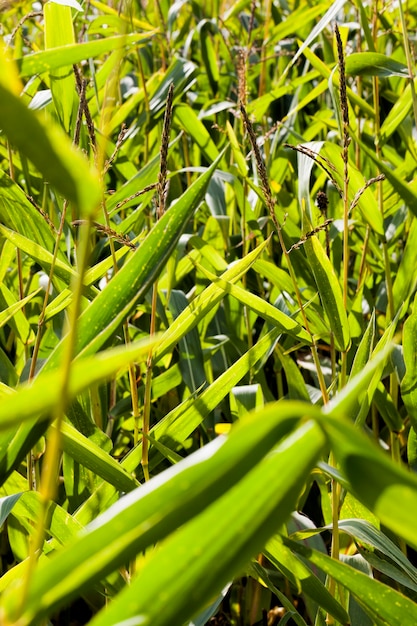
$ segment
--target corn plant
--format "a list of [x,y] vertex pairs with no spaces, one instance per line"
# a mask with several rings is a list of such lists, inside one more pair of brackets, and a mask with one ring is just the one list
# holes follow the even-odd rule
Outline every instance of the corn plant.
[[5,625],[68,624],[159,626],[313,624],[413,626],[417,623],[416,515],[417,511],[417,319],[416,100],[414,38],[417,22],[417,3],[276,0],[116,2],[53,0],[44,2],[1,3],[0,144],[0,515],[1,538],[0,623]]

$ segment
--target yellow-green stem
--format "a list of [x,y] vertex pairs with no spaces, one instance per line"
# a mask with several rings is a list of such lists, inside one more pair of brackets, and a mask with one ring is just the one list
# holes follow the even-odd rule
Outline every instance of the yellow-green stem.
[[39,554],[41,550],[48,522],[48,512],[50,503],[54,498],[56,493],[59,464],[60,460],[61,426],[68,401],[68,392],[70,375],[76,337],[77,323],[80,307],[83,285],[83,278],[87,264],[89,249],[90,220],[87,220],[85,225],[80,227],[80,242],[78,250],[78,272],[73,284],[73,299],[69,311],[68,328],[60,371],[62,375],[57,404],[53,411],[55,428],[49,432],[48,441],[44,458],[39,495],[40,495],[41,509],[33,538],[30,543],[28,564],[24,576],[24,584],[21,597],[21,607],[24,607],[31,580]]
[[[132,412],[134,420],[134,445],[136,446],[139,441],[140,421],[140,417],[137,386],[136,377],[135,365],[131,363],[128,370],[130,391],[131,395]],[[128,321],[126,321],[123,327],[125,342],[127,346],[130,342]]]
[[[387,241],[383,239],[382,243],[386,288],[387,301],[386,318],[386,328],[391,323],[395,316],[394,302],[390,260]],[[373,85],[373,89],[375,113],[375,146],[378,159],[382,157],[380,145],[380,126],[379,103],[379,87],[378,78],[374,76]],[[398,383],[396,371],[390,374],[390,391],[393,402],[397,406],[398,396]],[[378,195],[378,204],[382,219],[384,219],[384,210],[382,180],[378,185],[377,191]],[[391,435],[391,455],[394,460],[398,460],[399,455],[398,446],[398,440]],[[415,107],[415,98],[414,86],[412,83],[413,107],[417,120],[417,107]],[[402,6],[400,1],[400,12],[403,20]],[[405,28],[405,23],[403,23],[403,31]],[[405,43],[407,51],[408,46]],[[409,69],[410,72],[411,65],[410,64]]]
[[[348,311],[348,290],[349,268],[350,249],[349,246],[349,193],[348,157],[347,145],[345,145],[343,150],[345,162],[344,163],[344,179],[343,202],[343,302],[345,310]],[[347,361],[347,352],[343,351],[341,354],[340,388],[344,387],[346,383]]]
[[[339,527],[338,523],[339,519],[339,511],[341,490],[339,484],[336,480],[332,479],[332,534],[331,553],[331,557],[336,560],[339,560],[340,552],[339,531]],[[336,581],[330,577],[328,586],[330,594],[335,598]],[[336,468],[336,463],[332,452],[329,461],[332,466]],[[334,624],[333,616],[327,615],[326,622],[328,624]]]
[[46,288],[41,312],[38,321],[38,328],[33,351],[29,376],[29,380],[31,380],[35,377],[36,366],[43,330],[44,321],[46,309],[49,300],[50,290],[60,243],[66,217],[68,202],[64,200],[59,228],[58,230],[54,246],[53,255]]
[[[345,309],[347,311],[348,299],[348,290],[349,268],[349,259],[350,255],[349,242],[349,199],[348,195],[349,189],[349,180],[346,166],[345,172],[344,191],[343,232],[343,301]],[[347,157],[347,151],[346,153],[346,159]]]
[[[130,363],[128,369],[129,383],[131,395],[132,408],[132,412],[134,420],[134,446],[139,442],[139,420],[140,416],[139,414],[138,397],[136,379],[135,367],[134,363]],[[113,275],[117,273],[118,269],[116,256],[113,239],[109,236],[109,243],[110,251],[113,263]],[[126,346],[130,343],[129,332],[129,323],[126,319],[123,325],[124,338]],[[107,228],[111,229],[110,219],[109,215],[104,202],[103,201],[102,207]]]
[[[383,240],[382,247],[384,260],[385,276],[386,283],[387,301],[386,323],[387,327],[390,321],[394,318],[395,314],[394,304],[393,297],[393,290],[391,272],[390,262],[388,250],[388,244]],[[383,216],[383,212],[382,189],[379,195],[381,198],[380,205],[380,209]],[[381,183],[378,183],[379,186]]]

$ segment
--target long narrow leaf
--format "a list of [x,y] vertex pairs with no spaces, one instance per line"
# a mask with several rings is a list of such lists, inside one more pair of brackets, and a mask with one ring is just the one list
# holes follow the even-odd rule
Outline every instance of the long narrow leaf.
[[[263,458],[274,445],[298,423],[301,415],[314,410],[299,403],[292,403],[282,413],[270,408],[263,411],[261,423],[257,414],[237,426],[227,438],[218,439],[125,497],[89,526],[77,541],[50,561],[41,566],[31,588],[24,620],[42,616],[63,603],[82,589],[86,589],[149,545],[164,537],[229,490]],[[16,592],[4,599],[4,605],[13,613],[18,607]]]
[[[34,382],[24,384],[19,388],[18,393],[10,395],[3,399],[0,409],[0,430],[10,429],[21,423],[38,415],[43,419],[47,419],[51,410],[56,404],[60,391],[59,382],[61,374],[59,370],[40,374]],[[152,346],[157,342],[155,338],[149,338],[144,341],[138,342],[125,347],[115,348],[96,356],[77,360],[72,368],[69,386],[69,397],[73,397],[91,385],[100,381],[104,381],[132,362],[138,360],[144,359]],[[49,393],[44,393],[47,388]]]
[[417,607],[411,600],[395,590],[353,568],[346,564],[314,550],[307,548],[300,544],[284,538],[285,543],[293,550],[320,568],[345,587],[352,593],[368,615],[378,623],[387,626],[413,626],[417,620]]
[[[106,610],[100,612],[91,622],[92,626],[101,626],[118,623],[133,618],[143,625],[162,626],[169,624],[180,624],[194,615],[235,575],[239,573],[252,556],[258,552],[286,518],[296,502],[306,474],[310,470],[325,442],[322,434],[311,421],[301,428],[280,447],[262,461],[232,489],[167,539],[147,560],[136,579],[118,596]],[[158,599],[164,594],[164,611],[160,610]]]
[[328,435],[336,457],[342,472],[349,482],[354,495],[366,506],[389,528],[403,538],[413,547],[417,548],[417,540],[415,532],[415,517],[414,513],[417,508],[417,479],[404,468],[391,462],[389,458],[374,444],[369,441],[362,432],[344,420],[328,418],[321,423]]
[[[104,290],[99,294],[81,316],[78,325],[76,353],[92,354],[98,350],[119,325],[132,311],[137,303],[142,300],[165,265],[177,242],[188,220],[204,196],[205,190],[221,156],[187,189],[181,197],[164,215],[155,225],[137,250]],[[48,368],[57,366],[63,348],[61,344],[51,357]]]
[[21,77],[27,77],[35,74],[53,70],[78,63],[89,58],[93,58],[101,54],[122,48],[127,47],[141,43],[145,45],[156,31],[144,34],[142,33],[137,33],[126,35],[120,35],[83,43],[76,43],[28,55],[16,61],[19,69]]

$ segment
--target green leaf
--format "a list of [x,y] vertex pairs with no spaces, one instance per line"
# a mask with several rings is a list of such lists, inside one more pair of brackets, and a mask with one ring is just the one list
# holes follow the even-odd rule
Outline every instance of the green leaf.
[[14,506],[21,496],[23,494],[21,493],[15,493],[9,496],[4,497],[0,499],[0,527],[2,527],[8,517]]
[[[50,227],[46,220],[32,202],[28,198],[19,185],[14,181],[4,172],[0,169],[0,208],[1,226],[10,230],[2,230],[3,236],[12,235],[9,231],[15,231],[34,245],[36,250],[36,245],[40,246],[47,255],[51,255],[54,246],[55,240]],[[68,262],[60,249],[58,252],[58,262],[64,262],[68,268]],[[13,240],[16,247],[24,246],[24,241]]]
[[[48,419],[51,411],[57,403],[60,392],[59,382],[62,375],[59,369],[52,371],[44,371],[39,374],[34,381],[20,386],[17,393],[4,398],[0,406],[0,431],[13,428],[27,420],[32,420],[37,414],[43,419]],[[145,340],[133,343],[126,347],[117,347],[91,357],[77,359],[72,366],[68,393],[71,399],[82,391],[95,383],[105,380],[127,366],[134,361],[145,360],[150,348],[156,343],[156,338],[148,338]]]
[[277,598],[284,609],[286,610],[285,617],[289,617],[298,626],[307,626],[307,624],[300,613],[296,610],[295,606],[287,596],[278,589],[272,582],[267,569],[259,564],[257,560],[253,559],[248,569],[248,575],[259,583],[260,583],[272,592]]
[[233,388],[230,395],[230,405],[231,413],[236,416],[237,419],[243,417],[251,411],[260,410],[263,405],[263,398],[262,389],[259,384],[252,384],[250,385],[240,385]]
[[44,248],[43,246],[38,244],[31,238],[26,237],[18,233],[11,230],[0,224],[0,233],[17,247],[27,253],[32,259],[40,264],[47,274],[50,270],[53,263],[54,265],[54,275],[63,281],[67,286],[77,274],[75,269],[67,263],[58,258],[54,259],[53,253]]
[[[117,205],[122,202],[124,209],[137,205],[138,201],[137,197],[132,198],[131,202],[124,202],[129,198],[135,195],[135,193],[156,182],[159,168],[160,155],[157,155],[151,159],[129,180],[107,199],[106,208],[110,215],[114,215],[117,211]],[[146,204],[155,192],[153,188],[153,190],[142,196],[141,200]],[[170,147],[171,148],[173,142],[171,142]],[[125,232],[123,228],[122,232]]]
[[216,599],[210,606],[206,608],[196,617],[194,617],[192,622],[187,626],[206,626],[209,622],[210,618],[214,616],[217,612],[221,604],[225,598],[231,586],[231,583],[224,587],[221,592]]
[[[189,306],[173,321],[169,328],[164,334],[154,354],[154,361],[155,363],[171,350],[180,338],[206,316],[220,301],[224,296],[224,289],[216,283],[212,283],[190,302]],[[231,264],[229,268],[218,278],[225,283],[232,283],[236,282],[246,273],[256,260],[267,247],[268,243],[266,240],[241,259]]]
[[325,413],[332,416],[341,415],[349,417],[358,424],[362,425],[368,413],[373,397],[374,392],[378,384],[392,349],[391,342],[396,325],[391,323],[387,330],[376,346],[372,357],[361,371],[356,374],[341,391],[337,393],[323,409]]
[[[71,9],[69,5],[65,6],[52,2],[46,2],[44,8],[45,49],[54,49],[63,46],[74,44],[75,40]],[[50,75],[51,92],[57,113],[65,131],[68,133],[71,128],[74,111],[74,106],[76,102],[75,81],[75,77],[71,64],[67,66],[55,69]]]
[[[33,532],[37,521],[39,520],[40,510],[42,505],[39,493],[34,491],[27,491],[27,480],[16,471],[0,489],[1,493],[10,496],[21,493],[22,497],[17,500],[13,509],[13,515],[18,520],[27,528],[29,532]],[[51,551],[54,544],[60,546],[70,542],[75,534],[83,529],[82,525],[72,516],[60,506],[55,503],[51,503],[49,509],[50,515],[50,519],[47,531],[52,540],[44,543],[44,549],[46,552]],[[20,565],[11,570],[8,574],[0,579],[0,588],[2,592],[5,587],[5,579],[13,578],[15,569],[19,570]],[[23,568],[27,565],[23,563]]]
[[47,181],[51,184],[67,199],[75,204],[83,215],[90,214],[95,211],[99,203],[101,195],[101,187],[98,175],[91,167],[86,158],[76,149],[63,131],[53,123],[44,121],[44,116],[39,116],[25,106],[22,100],[11,92],[5,85],[0,82],[0,126],[14,147],[18,149],[30,160],[43,175]]
[[339,521],[338,526],[341,531],[348,534],[361,543],[367,544],[386,557],[400,568],[413,583],[417,586],[417,570],[406,557],[402,551],[382,532],[365,520],[357,519],[344,519]]
[[237,139],[236,135],[232,126],[228,120],[226,123],[226,129],[231,146],[234,159],[235,159],[239,172],[241,176],[246,177],[248,173],[248,166],[245,157],[242,152]]
[[264,319],[270,322],[281,331],[299,339],[308,344],[311,344],[311,338],[307,331],[296,322],[282,312],[277,308],[261,298],[251,293],[246,289],[225,280],[221,277],[216,276],[204,268],[199,266],[202,272],[211,280],[212,284],[218,286],[257,314]]
[[[169,412],[152,430],[153,437],[172,446],[184,442],[190,435],[229,392],[238,384],[251,368],[269,352],[275,343],[279,333],[275,328],[263,337],[224,372],[206,389],[198,397],[193,396]],[[130,467],[136,467],[140,464],[141,452],[141,445],[138,445],[129,455],[126,459]],[[154,468],[160,458],[150,455],[150,467]]]
[[351,53],[346,56],[345,67],[347,75],[358,76],[377,76],[381,77],[398,76],[404,78],[409,77],[407,66],[383,54],[375,52],[362,52],[358,53]]
[[346,351],[350,344],[350,336],[349,327],[346,310],[343,302],[343,298],[341,288],[333,266],[326,254],[318,238],[314,235],[306,240],[304,244],[304,248],[314,277],[321,301],[328,318],[331,330],[333,334],[336,348],[341,351]]
[[[307,154],[301,152],[297,152],[298,186],[298,196],[299,206],[302,207],[302,231],[304,236],[307,231],[311,231],[314,223],[312,213],[310,197],[311,174],[315,161]],[[304,145],[311,153],[318,153],[323,145],[323,142],[310,142]]]
[[410,468],[414,471],[416,471],[417,465],[417,436],[416,432],[413,427],[411,427],[409,433],[407,441],[407,450],[408,464]]
[[343,8],[347,0],[335,0],[317,24],[313,28],[292,59],[289,68],[294,65],[303,52],[304,54],[310,45],[323,31],[331,21],[335,19],[337,15]]
[[292,582],[297,587],[299,587],[298,593],[303,593],[317,603],[326,611],[335,617],[339,622],[343,623],[348,621],[348,617],[345,611],[336,599],[332,596],[318,576],[296,555],[284,544],[280,535],[275,535],[267,544],[265,551],[267,558],[281,571],[285,578]]
[[396,99],[391,109],[381,125],[380,131],[381,143],[383,144],[387,142],[394,132],[398,130],[412,108],[412,88],[415,89],[416,80],[414,80],[414,85],[408,84],[402,93]]
[[[410,562],[403,553],[388,537],[372,524],[363,519],[347,519],[340,519],[338,523],[338,528],[340,532],[344,532],[353,538],[358,548],[367,560],[372,563],[374,555],[376,562],[382,572],[391,572],[387,575],[401,579],[401,583],[417,590],[417,570]],[[326,530],[332,530],[333,526],[331,524],[321,528],[309,529],[305,531],[296,532],[291,535],[292,540],[305,540],[316,533],[321,533]],[[377,553],[381,555],[386,559],[385,564],[382,558],[376,556]],[[378,552],[370,552],[371,549]]]
[[417,279],[415,276],[414,269],[417,263],[417,220],[415,217],[407,234],[407,239],[402,258],[398,268],[395,280],[393,286],[393,291],[394,309],[397,310],[401,307],[403,303],[407,301],[415,290]]
[[387,626],[413,626],[417,619],[417,608],[416,604],[395,590],[368,576],[360,571],[349,566],[320,552],[307,548],[301,544],[284,538],[284,543],[294,551],[324,571],[335,580],[348,589],[368,615],[379,624]]
[[[371,148],[368,144],[355,136],[355,141],[357,141],[366,156],[372,160],[380,172],[384,174],[386,178],[391,184],[396,193],[403,199],[407,206],[416,217],[417,215],[417,208],[414,201],[416,193],[414,183],[408,183],[404,178],[401,172],[397,173],[391,164],[387,163],[385,159],[378,158],[373,148]],[[366,213],[361,211],[364,218],[367,222]],[[374,217],[374,210],[372,206],[372,217]],[[380,233],[379,227],[376,232]],[[361,203],[359,203],[359,207],[361,207]],[[371,222],[368,223],[372,226]]]
[[48,50],[27,55],[16,61],[21,77],[28,77],[45,72],[50,72],[62,67],[71,66],[87,59],[96,57],[103,54],[126,47],[130,47],[139,44],[146,45],[156,31],[144,34],[138,33],[108,37],[87,42],[71,44],[57,47],[52,50]]
[[[358,204],[359,209],[363,220],[380,236],[384,239],[385,233],[383,219],[374,194],[370,186],[361,195]],[[340,189],[343,189],[343,172],[341,150],[340,146],[325,141],[320,150],[320,157],[324,157],[331,166],[331,173],[338,184]],[[354,164],[349,161],[348,165],[349,185],[349,194],[348,192],[349,203],[352,203],[356,194],[365,186],[365,180],[362,173]]]
[[355,355],[350,372],[349,379],[353,379],[356,375],[362,374],[363,370],[369,361],[373,350],[375,337],[375,311],[373,311],[366,329],[363,335]]
[[401,382],[401,392],[402,398],[412,425],[415,431],[417,428],[417,352],[416,348],[417,344],[417,295],[414,301],[413,311],[404,324],[403,329],[403,354],[405,369],[405,374]]
[[175,106],[174,113],[174,122],[177,121],[182,129],[185,131],[200,148],[203,153],[209,161],[214,161],[219,155],[218,150],[206,128],[190,106],[181,103]]
[[[171,449],[184,442],[218,404],[248,372],[273,346],[279,333],[274,329],[262,338],[249,350],[197,397],[194,395],[168,413],[164,418],[153,427],[151,431],[152,439],[162,443]],[[114,488],[109,485],[105,484],[100,486],[87,502],[77,513],[81,522],[86,525],[95,513],[98,507],[106,508],[115,494]],[[140,465],[142,457],[142,444],[139,444],[124,457],[121,464],[127,472],[134,472]],[[162,455],[151,448],[149,464],[150,469],[154,469],[166,455]]]
[[349,481],[352,493],[380,519],[382,523],[408,542],[412,547],[417,548],[417,540],[415,532],[415,517],[414,513],[417,508],[417,478],[402,467],[392,462],[377,446],[367,439],[363,433],[349,423],[337,418],[327,418],[321,423],[330,440],[334,453],[343,475]]
[[276,353],[284,370],[288,388],[288,397],[292,400],[302,400],[310,403],[310,397],[302,374],[298,366],[290,356],[286,354],[279,344],[276,349]]
[[211,89],[214,95],[217,93],[220,76],[214,43],[212,39],[213,35],[217,30],[217,26],[215,26],[211,20],[205,19],[198,24],[197,28],[200,38],[200,45],[201,55],[209,81]]
[[70,424],[64,423],[61,426],[62,447],[64,452],[68,454],[81,465],[89,469],[102,478],[123,492],[128,492],[138,486],[137,480],[124,470],[122,466],[109,454],[93,441],[87,438]]
[[[310,422],[299,429],[280,447],[260,462],[240,481],[225,494],[178,530],[147,558],[141,570],[130,586],[125,588],[110,605],[93,619],[92,626],[115,624],[139,615],[143,625],[162,626],[166,624],[180,624],[193,616],[234,576],[240,572],[252,556],[257,554],[294,507],[306,474],[312,466],[324,443],[324,439],[317,428]],[[161,603],[161,594],[163,594],[164,612]]]
[[135,118],[135,126],[140,129],[144,125],[149,123],[149,116],[153,123],[160,117],[165,107],[168,90],[171,84],[175,85],[174,96],[174,105],[177,98],[177,94],[181,95],[189,90],[195,80],[196,66],[190,60],[175,56],[163,76],[162,81],[158,76],[157,87],[149,101],[149,110],[143,111]]
[[[206,381],[206,376],[204,366],[204,360],[199,333],[194,326],[185,336],[179,340],[179,365],[183,381],[192,393],[196,392]],[[178,290],[171,290],[168,306],[176,319],[188,305],[188,301],[184,293]]]
[[374,393],[374,401],[377,409],[390,431],[397,434],[404,430],[404,426],[403,419],[390,394],[385,387],[380,381]]
[[359,551],[362,556],[370,565],[373,569],[383,574],[399,584],[400,585],[409,589],[417,593],[417,586],[400,568],[393,564],[384,556],[378,556],[377,552],[367,550],[359,546]]
[[[192,184],[154,226],[137,250],[114,277],[106,288],[100,293],[80,316],[77,333],[76,353],[93,354],[102,345],[147,293],[156,277],[160,274],[175,246],[187,221],[203,198],[208,183],[218,163],[218,159]],[[62,350],[62,343],[51,357],[48,367],[52,367],[58,364]]]
[[[327,80],[332,77],[332,71],[329,66],[310,49],[309,47],[301,47],[306,58],[317,71]],[[347,86],[347,95],[351,104],[357,106],[359,110],[371,119],[375,118],[375,113],[373,107],[363,98],[358,95],[356,91]],[[333,81],[338,85],[338,80],[337,73],[333,71]],[[298,54],[297,53],[293,58],[293,63]],[[337,4],[334,2],[333,7]]]
[[0,284],[0,303],[6,302],[8,306],[4,307],[0,314],[0,327],[4,325],[12,318],[14,323],[18,328],[18,333],[24,341],[25,343],[33,332],[25,316],[21,314],[17,315],[16,314],[20,313],[22,308],[35,296],[41,291],[38,289],[21,300],[15,300],[13,295],[4,284]]
[[[157,223],[135,253],[106,287],[83,312],[79,320],[77,336],[76,353],[83,351],[84,356],[94,354],[134,308],[138,300],[144,298],[152,283],[161,271],[175,246],[183,228],[204,195],[206,187],[218,163],[214,162],[209,169],[194,182],[174,205],[164,215]],[[30,422],[21,426],[13,436],[7,433],[0,438],[0,463],[5,461],[1,478],[4,480],[46,430],[46,423],[36,423]],[[59,367],[65,338],[57,347],[43,368],[44,374]],[[33,400],[40,411],[44,411],[53,406],[46,397],[40,398],[39,390],[34,393],[27,390],[27,394],[33,393]],[[20,416],[29,419],[28,404],[24,410],[23,406]],[[51,375],[59,378],[59,371]],[[16,416],[12,422],[16,428]],[[10,421],[9,417],[4,416],[5,420]],[[16,405],[21,401],[15,399]]]
[[[42,563],[30,587],[28,601],[22,621],[47,614],[84,589],[90,588],[99,580],[145,548],[173,531],[183,523],[197,515],[211,502],[215,502],[221,495],[226,493],[260,462],[268,451],[299,422],[300,416],[305,414],[305,407],[298,402],[285,407],[283,414],[269,408],[263,412],[264,418],[259,422],[259,414],[249,417],[236,426],[228,438],[218,438],[209,445],[129,494],[116,503],[92,524],[73,542],[49,561]],[[15,589],[5,600],[4,605],[12,614],[20,609]],[[318,434],[315,445],[322,440]],[[312,452],[310,443],[310,451],[304,453],[308,457]],[[280,455],[274,454],[274,458],[278,459]]]

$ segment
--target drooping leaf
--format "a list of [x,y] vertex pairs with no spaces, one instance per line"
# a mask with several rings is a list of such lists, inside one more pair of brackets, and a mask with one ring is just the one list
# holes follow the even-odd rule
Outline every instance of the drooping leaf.
[[380,519],[382,523],[403,538],[413,547],[417,546],[417,542],[414,530],[414,512],[417,505],[417,479],[400,465],[395,464],[373,443],[368,440],[364,434],[347,422],[333,418],[321,423],[330,439],[335,455],[343,474],[349,482],[352,493]]
[[[12,93],[5,84],[0,81],[0,126],[12,144],[31,160],[47,181],[55,187],[64,197],[73,202],[84,215],[94,213],[99,203],[101,195],[101,188],[98,175],[91,167],[86,159],[71,143],[67,136],[59,127],[52,123],[45,123],[40,116],[26,107],[21,99]],[[83,177],[79,176],[81,170]]]
[[417,607],[411,600],[395,590],[353,568],[346,564],[314,550],[305,547],[301,544],[284,538],[286,545],[312,563],[319,567],[338,582],[347,588],[370,618],[386,626],[411,626],[417,618]]
[[361,52],[347,55],[346,60],[346,74],[354,76],[377,76],[381,77],[398,76],[404,78],[408,77],[408,71],[407,66],[383,54],[375,52]]

